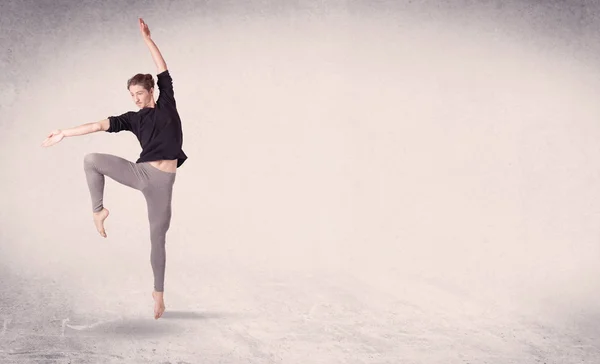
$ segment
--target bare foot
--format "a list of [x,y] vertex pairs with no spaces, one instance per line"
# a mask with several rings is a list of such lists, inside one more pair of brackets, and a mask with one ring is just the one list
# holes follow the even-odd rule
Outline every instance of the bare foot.
[[105,208],[104,207],[101,211],[93,213],[93,217],[95,225],[97,229],[101,236],[105,237],[106,239],[107,235],[104,228],[104,220],[109,216],[109,212],[110,211]]
[[165,306],[163,296],[163,292],[159,292],[153,291],[152,296],[154,300],[154,318],[156,319],[160,318],[163,314],[165,310]]

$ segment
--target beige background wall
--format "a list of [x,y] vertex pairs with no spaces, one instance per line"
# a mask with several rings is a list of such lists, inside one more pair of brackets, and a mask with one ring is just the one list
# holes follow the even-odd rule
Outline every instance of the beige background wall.
[[[361,362],[392,362],[399,357],[421,362],[460,363],[458,355],[500,363],[512,358],[539,358],[564,363],[598,354],[598,348],[584,341],[599,337],[596,326],[600,248],[600,129],[599,6],[583,2],[480,2],[317,2],[103,2],[4,1],[0,8],[0,126],[1,185],[0,312],[5,320],[1,357],[35,346],[62,359],[90,350],[108,360],[114,356],[193,361],[199,353],[231,362],[307,362],[334,362],[345,359]],[[124,82],[137,72],[157,74],[137,27],[137,16],[144,17],[171,70],[189,159],[178,172],[168,244],[166,299],[173,320],[151,321],[149,246],[145,204],[141,194],[108,180],[105,203],[112,211],[107,223],[108,240],[100,239],[92,225],[90,201],[82,166],[85,153],[105,151],[135,161],[141,149],[133,134],[101,134],[69,139],[47,150],[39,147],[46,133],[134,110]],[[82,325],[103,321],[103,325],[62,332],[65,318]],[[144,349],[130,353],[121,333]],[[85,337],[103,337],[94,352]],[[312,317],[314,326],[299,326],[300,317]],[[42,327],[42,339],[31,339],[33,327]],[[174,336],[181,347],[165,346]],[[468,340],[456,342],[455,336],[468,333]],[[155,343],[138,338],[157,334]],[[210,317],[224,320],[210,326]],[[61,332],[73,341],[61,341]]]

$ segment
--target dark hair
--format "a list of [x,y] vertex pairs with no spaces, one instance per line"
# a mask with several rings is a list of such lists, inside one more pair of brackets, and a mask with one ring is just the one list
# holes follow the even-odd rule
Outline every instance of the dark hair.
[[130,86],[136,85],[140,85],[144,87],[147,91],[151,91],[149,90],[154,87],[154,80],[151,74],[143,74],[139,73],[141,74],[137,74],[131,78],[127,81],[127,89],[129,90]]

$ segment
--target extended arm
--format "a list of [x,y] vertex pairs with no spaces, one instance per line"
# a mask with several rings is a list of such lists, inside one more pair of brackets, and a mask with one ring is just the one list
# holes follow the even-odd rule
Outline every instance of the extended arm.
[[105,131],[109,129],[110,125],[109,119],[105,119],[96,122],[86,123],[78,126],[63,130],[59,129],[52,131],[43,142],[41,146],[44,147],[48,147],[60,142],[63,138],[68,137],[78,136],[88,134],[100,131]]
[[105,119],[100,121],[83,124],[75,127],[63,130],[62,131],[65,137],[78,136],[100,131],[104,131],[108,130],[109,126],[109,119]]
[[142,20],[144,19],[139,18],[140,31],[142,34],[144,41],[148,47],[150,51],[153,60],[157,68],[157,73],[161,73],[167,70],[167,66],[165,61],[160,51],[157,46],[151,38],[150,32],[147,24]]

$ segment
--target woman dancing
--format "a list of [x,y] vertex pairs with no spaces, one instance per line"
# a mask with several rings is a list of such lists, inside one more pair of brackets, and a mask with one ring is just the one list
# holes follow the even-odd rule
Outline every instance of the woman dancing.
[[139,111],[131,111],[99,121],[85,124],[68,129],[52,131],[42,143],[42,147],[52,146],[67,137],[78,136],[100,131],[112,132],[131,131],[138,139],[142,149],[139,159],[134,163],[127,160],[110,154],[94,153],[87,154],[84,159],[84,170],[92,201],[93,220],[100,235],[107,238],[104,223],[110,212],[103,204],[105,175],[122,184],[143,192],[147,205],[151,242],[150,259],[154,277],[154,288],[152,295],[154,302],[154,319],[160,318],[165,310],[164,297],[164,283],[166,260],[165,242],[171,219],[171,202],[177,167],[181,166],[187,158],[182,149],[183,137],[181,122],[176,106],[171,75],[158,48],[151,38],[149,29],[143,19],[139,18],[140,31],[157,67],[157,85],[159,89],[159,96],[155,103],[154,94],[154,80],[151,74],[137,74],[127,81],[127,88]]

